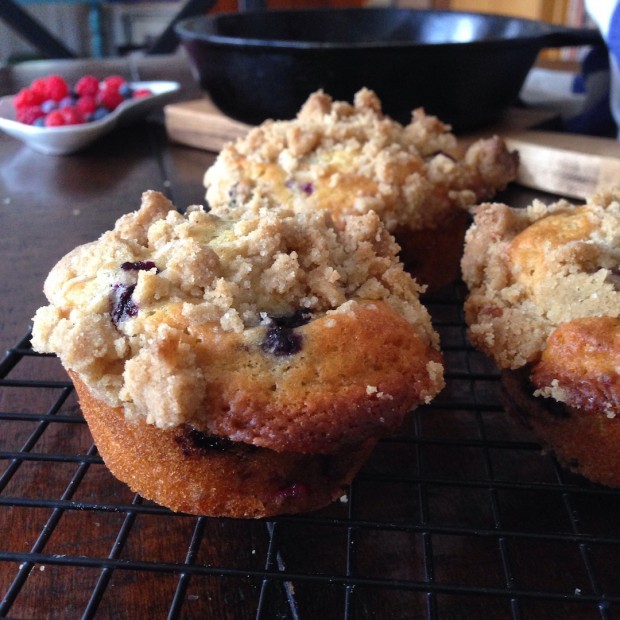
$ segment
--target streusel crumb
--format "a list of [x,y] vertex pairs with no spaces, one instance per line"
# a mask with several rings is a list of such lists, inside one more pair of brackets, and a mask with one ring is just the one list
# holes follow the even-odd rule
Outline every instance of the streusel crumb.
[[374,92],[364,88],[355,95],[353,104],[334,100],[322,91],[312,94],[294,120],[268,121],[250,131],[245,137],[225,146],[204,178],[207,201],[215,213],[229,215],[245,203],[254,191],[274,194],[279,204],[294,207],[300,202],[310,201],[314,207],[328,210],[337,223],[346,214],[376,211],[391,233],[400,225],[415,230],[423,228],[438,228],[456,210],[462,210],[484,199],[488,199],[516,176],[517,158],[498,137],[478,141],[465,151],[459,145],[449,126],[420,109],[413,111],[411,123],[404,126],[382,113],[380,101]]
[[593,196],[585,205],[575,206],[563,200],[547,206],[538,200],[526,209],[517,209],[499,204],[485,204],[476,209],[474,224],[467,233],[465,253],[462,262],[463,276],[470,290],[466,311],[472,341],[495,360],[502,367],[515,369],[539,359],[550,335],[558,326],[585,317],[620,317],[620,292],[618,286],[618,267],[620,263],[620,190]]
[[[443,385],[441,358],[438,353],[438,338],[418,297],[420,289],[396,258],[397,246],[374,212],[345,218],[341,229],[335,227],[327,213],[308,210],[293,212],[273,208],[269,196],[254,197],[235,221],[208,214],[201,206],[190,206],[183,215],[160,193],[145,192],[140,209],[123,217],[97,241],[77,248],[57,263],[43,286],[50,304],[35,313],[32,345],[38,350],[58,353],[66,367],[77,373],[95,396],[112,407],[123,407],[128,419],[142,419],[163,429],[189,422],[209,432],[278,449],[332,449],[348,435],[372,433],[362,410],[375,411],[377,403],[357,404],[348,381],[363,380],[363,398],[368,380],[395,399],[390,415],[381,412],[387,428],[417,402],[430,400]],[[351,411],[347,428],[326,431],[320,424],[340,423],[329,410],[339,398]],[[316,438],[295,415],[294,407],[312,414],[305,423],[314,426]],[[342,350],[354,345],[363,359]],[[367,335],[366,325],[376,325],[380,333]],[[395,356],[403,358],[395,373]],[[273,411],[262,399],[273,399]],[[318,403],[315,415],[308,402]],[[301,395],[296,405],[292,390]],[[291,417],[284,423],[277,416]]]

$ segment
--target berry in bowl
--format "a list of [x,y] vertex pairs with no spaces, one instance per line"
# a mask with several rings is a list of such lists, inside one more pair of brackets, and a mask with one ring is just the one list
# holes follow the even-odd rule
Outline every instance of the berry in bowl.
[[39,152],[56,155],[67,154],[80,150],[120,124],[125,124],[142,117],[152,110],[166,103],[181,88],[177,82],[165,81],[130,82],[117,75],[111,75],[101,79],[91,75],[84,75],[73,86],[57,74],[35,79],[28,87],[23,88],[15,95],[0,98],[0,129],[20,140]]

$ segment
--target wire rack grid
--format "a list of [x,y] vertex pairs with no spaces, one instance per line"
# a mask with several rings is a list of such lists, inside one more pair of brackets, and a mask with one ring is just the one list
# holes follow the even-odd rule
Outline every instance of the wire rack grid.
[[33,353],[27,335],[8,352],[0,366],[0,618],[216,618],[220,619],[390,618],[459,620],[474,619],[612,619],[620,606],[620,492],[594,485],[561,469],[503,409],[497,369],[468,345],[462,313],[463,285],[426,302],[442,339],[447,371],[447,387],[432,404],[418,408],[397,435],[381,442],[342,500],[316,513],[265,520],[219,519],[176,514],[141,498],[111,476],[100,459],[80,412],[72,386],[56,358]]

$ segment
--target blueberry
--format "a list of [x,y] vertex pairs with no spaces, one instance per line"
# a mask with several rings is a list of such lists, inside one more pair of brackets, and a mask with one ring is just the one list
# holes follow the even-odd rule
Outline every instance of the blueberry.
[[131,99],[133,95],[133,90],[131,86],[127,83],[125,83],[120,86],[118,93],[125,99]]
[[45,127],[45,117],[39,117],[33,122],[33,126],[41,127]]
[[308,495],[309,490],[305,484],[297,482],[294,482],[289,485],[278,490],[276,495],[278,499],[282,501],[288,499],[293,499],[302,498]]
[[176,442],[178,443],[185,457],[194,457],[211,452],[225,452],[229,451],[234,447],[234,443],[225,437],[220,437],[206,434],[194,428],[190,427],[181,434],[175,437]]
[[69,96],[67,96],[60,100],[58,104],[58,108],[61,109],[67,107],[76,105],[75,104],[75,99]]
[[58,108],[58,104],[55,100],[48,99],[41,104],[41,110],[46,114]]
[[112,320],[115,325],[128,318],[137,316],[138,311],[138,307],[132,299],[132,295],[135,288],[135,284],[131,285],[115,284],[112,288],[112,296],[110,313]]
[[98,107],[92,115],[92,120],[95,121],[100,120],[106,117],[109,113],[109,112],[106,108],[102,107]]
[[130,271],[137,270],[135,271],[146,270],[150,270],[157,267],[153,261],[136,261],[132,262],[129,261],[122,263],[121,268],[124,271]]
[[301,335],[294,332],[294,328],[304,325],[310,321],[311,317],[311,313],[307,310],[298,310],[292,314],[279,316],[269,316],[270,322],[261,345],[262,351],[278,356],[282,356],[291,355],[300,351],[302,343],[302,339]]
[[264,352],[277,356],[286,356],[294,354],[301,350],[302,339],[301,336],[288,327],[275,325],[268,328],[264,339],[261,344],[261,347]]

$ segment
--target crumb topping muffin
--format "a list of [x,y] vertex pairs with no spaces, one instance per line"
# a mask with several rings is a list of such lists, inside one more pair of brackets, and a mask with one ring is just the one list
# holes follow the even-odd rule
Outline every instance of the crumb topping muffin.
[[181,215],[163,195],[150,191],[144,193],[140,209],[119,219],[113,230],[67,254],[51,271],[43,288],[50,303],[34,316],[33,345],[37,350],[57,353],[63,362],[105,406],[121,409],[128,421],[140,421],[164,430],[189,424],[203,432],[279,451],[329,453],[396,429],[408,410],[431,399],[443,386],[443,368],[436,335],[427,312],[418,300],[419,288],[396,258],[397,246],[374,212],[346,218],[338,229],[324,211],[273,209],[268,196],[256,197],[236,220],[220,218],[194,205]]
[[620,487],[620,290],[620,189],[592,196],[585,204],[576,206],[562,200],[548,206],[538,201],[525,209],[516,209],[500,204],[486,204],[477,209],[473,225],[468,232],[462,264],[463,274],[470,291],[465,306],[470,338],[473,344],[492,358],[502,370],[502,383],[507,396],[507,408],[528,425],[565,465],[594,481]]
[[575,206],[564,200],[550,205],[537,201],[524,210],[497,204],[486,204],[477,208],[473,226],[468,230],[462,264],[463,276],[470,289],[466,309],[472,341],[494,358],[502,368],[516,368],[539,359],[552,332],[561,325],[578,319],[620,316],[620,292],[618,288],[618,269],[620,261],[620,191],[594,195],[585,205]]
[[411,229],[438,228],[457,210],[462,210],[481,200],[488,199],[516,176],[517,158],[498,137],[477,141],[464,152],[447,125],[420,109],[413,111],[411,124],[404,126],[382,113],[380,101],[374,92],[364,88],[355,95],[353,104],[335,100],[321,91],[312,94],[294,120],[280,121],[270,120],[251,130],[245,137],[225,146],[213,166],[206,171],[204,179],[207,201],[215,213],[233,213],[258,187],[273,194],[280,204],[289,205],[310,200],[314,207],[327,210],[338,223],[345,214],[376,211],[391,233],[401,225]]

